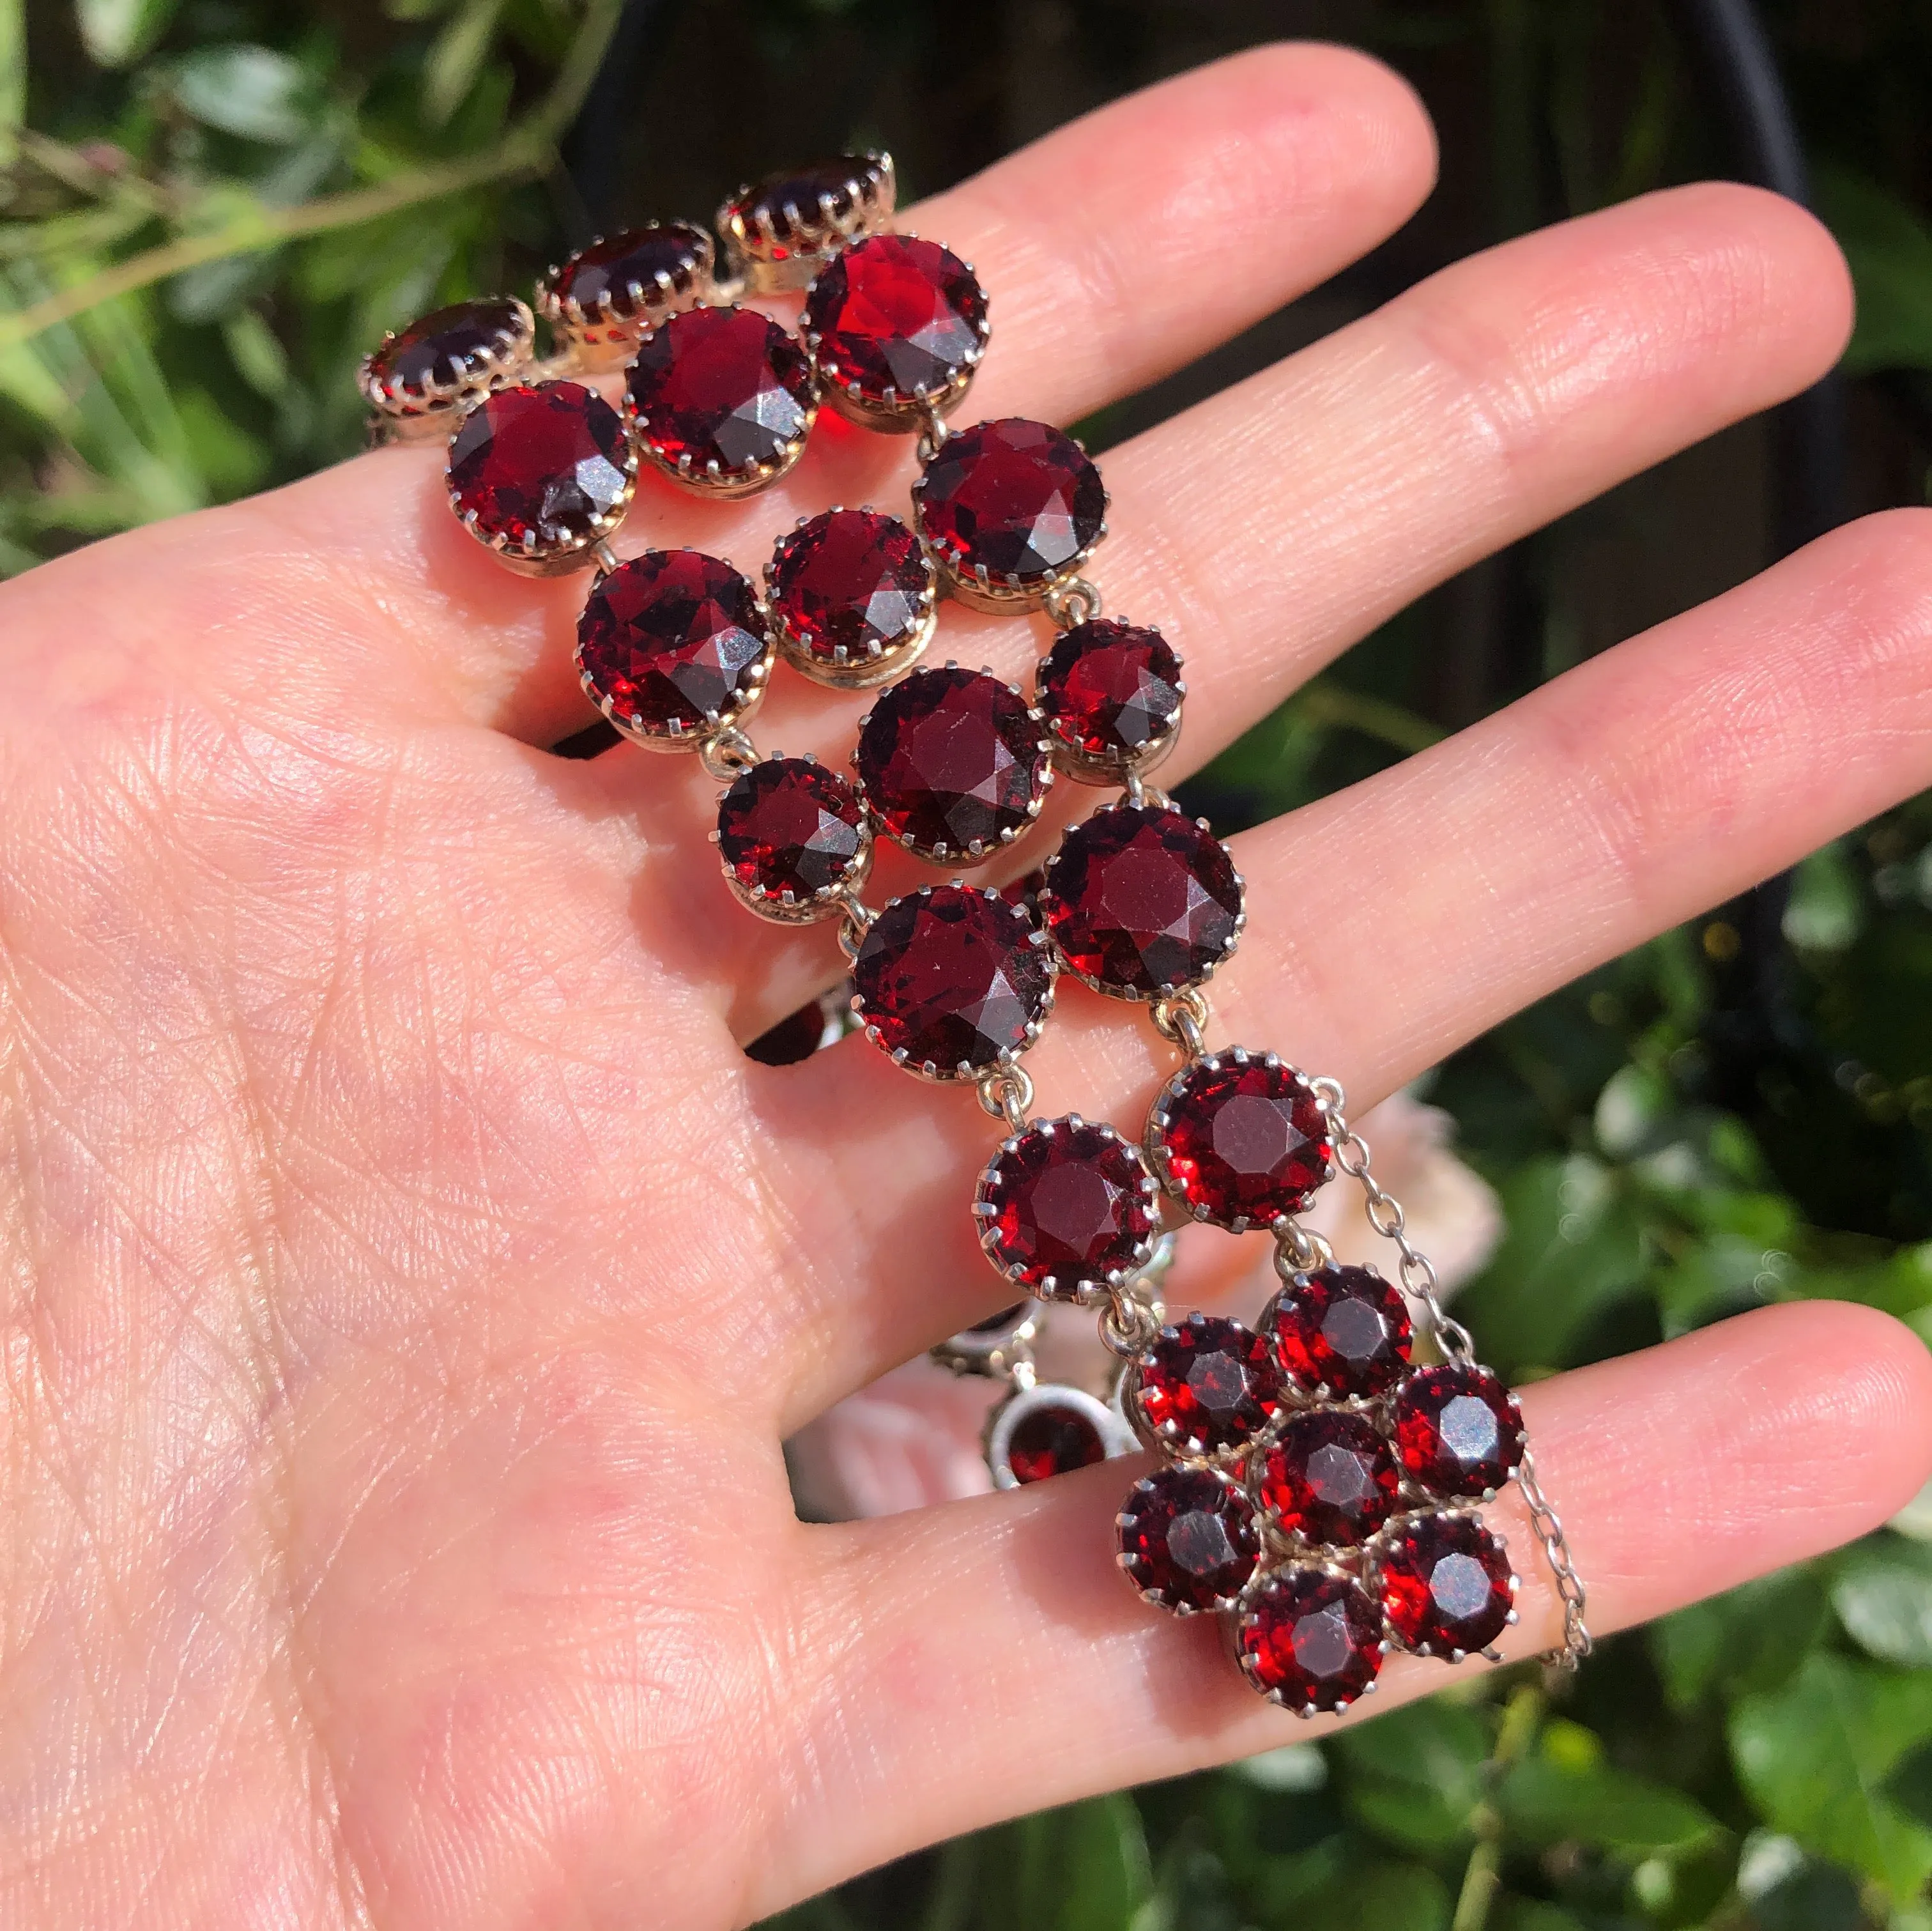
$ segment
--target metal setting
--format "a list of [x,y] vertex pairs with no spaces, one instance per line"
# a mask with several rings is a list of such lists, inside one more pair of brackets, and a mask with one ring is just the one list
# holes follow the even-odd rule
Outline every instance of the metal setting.
[[[535,311],[550,325],[577,368],[592,371],[620,368],[629,359],[644,333],[674,314],[713,301],[715,245],[710,233],[692,222],[652,221],[596,239],[560,264],[553,265],[538,282],[534,292]],[[558,289],[586,254],[616,240],[640,243],[659,235],[674,238],[685,246],[685,258],[675,269],[659,269],[650,283],[629,281],[619,295],[608,289],[587,306],[574,296],[561,296]]]
[[[1326,1240],[1292,1220],[1275,1230],[1277,1244],[1272,1264],[1282,1284],[1263,1308],[1256,1331],[1272,1337],[1278,1307],[1284,1296],[1296,1287],[1306,1288],[1316,1268],[1336,1265]],[[1306,1387],[1288,1380],[1284,1369],[1284,1383],[1300,1410],[1359,1413],[1375,1421],[1385,1436],[1390,1435],[1388,1410],[1393,1389],[1378,1395],[1353,1395],[1335,1389],[1324,1380]],[[1310,1263],[1296,1261],[1288,1251],[1288,1243],[1298,1236],[1321,1246],[1325,1257]],[[1361,1270],[1381,1281],[1385,1279],[1372,1264],[1360,1263]],[[1405,1380],[1413,1365],[1400,1377]]]
[[357,388],[370,408],[372,438],[401,442],[430,440],[445,434],[454,419],[493,390],[519,380],[530,371],[534,349],[534,319],[528,305],[507,296],[460,303],[420,319],[426,323],[440,314],[473,308],[500,307],[507,311],[491,341],[462,359],[459,373],[433,376],[419,384],[384,381],[380,366],[403,332],[386,331],[376,349],[362,359],[356,377]]
[[[918,663],[936,632],[939,581],[929,554],[921,545],[926,582],[918,598],[918,614],[912,632],[892,647],[875,647],[862,659],[851,659],[843,646],[836,647],[830,659],[816,654],[811,648],[810,640],[794,629],[782,610],[774,590],[776,569],[816,516],[800,516],[792,530],[780,536],[764,570],[770,635],[786,662],[814,682],[835,689],[867,689],[890,683]],[[826,514],[837,514],[844,506],[834,504]],[[861,504],[861,510],[874,514],[870,504]]]
[[[1474,1523],[1498,1551],[1508,1556],[1508,1542],[1474,1509],[1438,1506],[1415,1509],[1394,1518],[1362,1546],[1361,1554],[1363,1587],[1377,1601],[1382,1600],[1381,1568],[1383,1557],[1400,1534],[1424,1517]],[[1455,1647],[1444,1648],[1426,1641],[1411,1645],[1393,1632],[1384,1647],[1402,1653],[1432,1658],[1457,1665],[1475,1654],[1494,1665],[1504,1661],[1502,1651],[1493,1645],[1472,1652]],[[1504,1627],[1517,1627],[1521,1619],[1516,1603],[1522,1585],[1513,1570],[1508,1578],[1510,1602]]]
[[896,200],[896,173],[892,157],[884,151],[872,151],[824,164],[829,171],[844,170],[836,186],[823,188],[809,205],[786,196],[799,171],[792,170],[742,187],[718,209],[716,224],[724,239],[728,262],[752,293],[763,294],[807,287],[829,257],[853,240],[890,229]]
[[747,666],[732,703],[720,710],[706,712],[701,727],[688,729],[676,719],[662,729],[620,710],[585,668],[581,636],[572,656],[580,683],[587,698],[604,718],[626,738],[645,749],[660,752],[705,751],[706,746],[728,738],[755,712],[764,695],[774,659],[770,640],[757,663]]
[[[805,925],[841,914],[862,887],[870,874],[874,853],[874,840],[869,816],[861,816],[860,844],[837,879],[800,899],[788,889],[775,897],[760,885],[746,886],[720,851],[721,869],[730,889],[741,904],[759,917],[782,924]],[[682,740],[696,747],[709,774],[718,778],[719,771],[712,768],[719,748],[750,753],[750,761],[726,764],[722,779],[728,788],[718,806],[721,815],[734,788],[763,763],[781,761],[785,755],[777,750],[761,758],[742,733],[728,727],[717,733]],[[716,827],[706,835],[711,842],[722,848],[721,830]],[[808,752],[796,761],[816,765],[819,761]]]
[[[1328,1560],[1304,1560],[1258,1566],[1244,1592],[1238,1608],[1244,1611],[1263,1594],[1270,1581],[1292,1572],[1313,1571],[1362,1587],[1361,1578],[1346,1566]],[[1304,1719],[1312,1719],[1324,1713],[1315,1702],[1298,1704],[1289,1702],[1282,1692],[1262,1683],[1250,1665],[1248,1656],[1239,1644],[1238,1620],[1234,1645],[1237,1662],[1250,1684],[1265,1700]],[[1330,1707],[1331,1713],[1338,1714],[1352,1707],[1358,1697],[1338,1697]],[[1378,1676],[1363,1686],[1360,1697],[1373,1695],[1378,1686]],[[1392,1647],[1385,1638],[1378,1647],[1384,1656]]]
[[[1172,1599],[1160,1588],[1143,1588],[1132,1578],[1132,1559],[1124,1550],[1117,1553],[1115,1561],[1142,1599],[1179,1617],[1234,1610],[1240,1607],[1253,1584],[1252,1578],[1238,1594],[1216,1596],[1210,1605],[1202,1607]],[[1136,1498],[1158,1497],[1159,1490],[1153,1475],[1137,1480],[1114,1519],[1117,1532],[1132,1530],[1137,1519],[1133,1505]],[[1246,1492],[1225,1469],[1190,1457],[1184,1464],[1174,1464],[1210,1476],[1246,1500]]]
[[[1121,1377],[1120,1396],[1121,1409],[1142,1444],[1180,1463],[1235,1471],[1236,1482],[1248,1492],[1240,1472],[1246,1457],[1270,1443],[1282,1420],[1294,1410],[1285,1398],[1278,1410],[1245,1439],[1218,1449],[1195,1446],[1174,1421],[1156,1425],[1147,1417],[1141,1401],[1141,1382],[1145,1355],[1157,1341],[1180,1337],[1183,1329],[1205,1326],[1211,1317],[1198,1309],[1188,1314],[1182,1322],[1161,1323],[1145,1340]],[[1261,1339],[1246,1323],[1229,1319],[1232,1324]]]
[[1021,1388],[1032,1385],[1032,1344],[1040,1329],[1044,1309],[1032,1300],[1023,1299],[928,1350],[930,1359],[959,1374],[1007,1379]]
[[[1094,785],[1120,784],[1130,787],[1130,801],[1138,803],[1142,781],[1164,762],[1179,741],[1185,713],[1186,681],[1177,679],[1172,687],[1182,701],[1164,727],[1132,752],[1094,752],[1070,739],[1046,704],[1042,684],[1045,658],[1036,671],[1036,707],[1040,710],[1053,743],[1052,756],[1056,769],[1075,782]],[[1053,592],[1043,605],[1061,635],[1100,616],[1097,593],[1092,612],[1070,623],[1061,623],[1053,608]],[[1065,591],[1091,588],[1082,578],[1059,587]],[[1160,634],[1156,626],[1140,626]]]
[[1010,1462],[1015,1435],[1022,1424],[1034,1414],[1057,1410],[1074,1413],[1093,1428],[1102,1446],[1104,1459],[1111,1459],[1135,1452],[1138,1444],[1113,1410],[1105,1402],[1082,1389],[1065,1384],[1036,1383],[1016,1387],[1014,1392],[990,1413],[983,1442],[989,1470],[996,1487],[1004,1491],[1025,1486],[1012,1472]]

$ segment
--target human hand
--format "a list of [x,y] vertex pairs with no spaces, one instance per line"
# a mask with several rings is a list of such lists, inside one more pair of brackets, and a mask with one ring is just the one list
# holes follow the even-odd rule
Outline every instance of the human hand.
[[[1124,1466],[869,1524],[803,1526],[794,1517],[779,1443],[826,1405],[1002,1302],[965,1210],[992,1131],[971,1099],[916,1085],[859,1041],[780,1071],[738,1050],[832,975],[826,935],[760,927],[730,901],[705,839],[714,791],[694,764],[621,747],[586,763],[545,749],[589,720],[569,658],[584,580],[535,584],[496,570],[448,515],[437,452],[395,448],[256,500],[134,533],[38,570],[0,590],[0,909],[5,1401],[0,1410],[0,1921],[50,1931],[296,1923],[435,1931],[740,1923],[894,1853],[996,1818],[1305,1736],[1226,1666],[1211,1628],[1150,1612],[1114,1572],[1110,1538]],[[1371,1101],[1519,1007],[1910,794],[1932,776],[1932,524],[1914,512],[1843,530],[1729,596],[1605,654],[1400,768],[1236,840],[1251,912],[1240,959],[1215,984],[1221,1037],[1276,1047]],[[1115,533],[1095,564],[1112,608],[1163,626],[1189,659],[1186,762],[1207,758],[1376,623],[1477,557],[1823,371],[1848,326],[1842,264],[1807,216],[1762,194],[1714,185],[1652,197],[1498,248],[1107,457]],[[998,332],[965,414],[1072,419],[1198,356],[1359,255],[1406,218],[1430,184],[1430,134],[1405,88],[1356,55],[1310,47],[1258,51],[1106,109],[909,217],[980,265]],[[1932,1466],[1932,1370],[1913,1335],[1868,1310],[1816,1304],[1769,1310],[1525,1391],[1530,1432],[1606,1632],[1838,1542],[1892,1513]],[[826,419],[788,482],[748,504],[695,505],[645,477],[619,549],[684,542],[751,566],[802,509],[904,497],[910,449]],[[1044,1108],[1137,1122],[1166,1065],[1138,1017],[1070,988],[1029,1063]],[[859,706],[788,680],[760,716],[760,742],[842,761]],[[1525,1581],[1513,1654],[1548,1646],[1560,1618],[1513,1491],[1493,1506]],[[1037,627],[946,608],[940,653],[1021,674]],[[1392,1660],[1384,1700],[1439,1686],[1440,1669]],[[915,875],[882,859],[880,896]]]

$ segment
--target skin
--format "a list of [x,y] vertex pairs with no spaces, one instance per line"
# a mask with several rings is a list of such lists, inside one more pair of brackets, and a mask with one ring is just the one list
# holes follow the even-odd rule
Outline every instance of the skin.
[[[973,1247],[964,1206],[993,1131],[969,1096],[908,1080],[860,1041],[783,1071],[748,1063],[737,1047],[832,975],[830,934],[764,928],[730,902],[704,838],[715,791],[689,761],[621,749],[584,764],[544,749],[587,719],[568,659],[584,580],[536,584],[496,569],[447,515],[435,451],[386,449],[268,497],[118,537],[0,590],[0,1922],[55,1931],[98,1926],[710,1927],[746,1921],[880,1859],[995,1818],[1304,1737],[1226,1665],[1211,1628],[1162,1618],[1120,1584],[1109,1536],[1127,1465],[874,1523],[806,1527],[792,1513],[778,1445],[808,1416],[1006,1298]],[[1912,512],[1857,524],[1378,779],[1240,839],[1250,933],[1215,991],[1214,1041],[1271,1047],[1346,1082],[1357,1111],[1512,1010],[1842,832],[1932,780],[1932,523]],[[1801,212],[1738,187],[1660,194],[1496,249],[1108,457],[1114,533],[1094,566],[1113,610],[1163,624],[1190,659],[1184,770],[1200,763],[1384,615],[1484,552],[1822,373],[1844,343],[1850,299],[1835,250]],[[1352,53],[1282,47],[1190,74],[1069,128],[910,218],[975,260],[995,297],[995,344],[967,412],[1070,419],[1190,359],[1374,245],[1430,187],[1431,133],[1402,83]],[[1528,1390],[1525,1407],[1605,1632],[1869,1530],[1916,1491],[1932,1464],[1932,1371],[1916,1339],[1868,1310],[1820,1304],[1771,1309]],[[910,450],[826,420],[788,485],[735,508],[695,504],[647,479],[620,548],[682,541],[754,564],[796,514],[832,500],[902,503]],[[1040,1107],[1135,1124],[1172,1062],[1139,1014],[1068,987],[1032,1066]],[[755,726],[760,746],[842,758],[857,707],[784,676]],[[940,653],[1022,674],[1043,626],[946,610]],[[1526,1582],[1514,1654],[1552,1639],[1552,1596],[1514,1498],[1495,1505]],[[1201,285],[1151,272],[1145,235],[1198,234]],[[1391,1663],[1383,1701],[1454,1681],[1439,1665]],[[875,899],[916,875],[883,863]]]

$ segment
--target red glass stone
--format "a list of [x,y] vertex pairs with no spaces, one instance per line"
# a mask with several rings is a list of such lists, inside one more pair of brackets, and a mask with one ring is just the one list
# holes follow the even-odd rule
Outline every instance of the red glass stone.
[[1135,1401],[1150,1431],[1173,1453],[1214,1455],[1242,1448],[1279,1412],[1282,1404],[1278,1372],[1267,1343],[1238,1320],[1195,1312],[1179,1326],[1165,1328],[1134,1365]]
[[1344,1410],[1309,1411],[1290,1416],[1262,1454],[1253,1477],[1254,1495],[1285,1531],[1316,1545],[1358,1545],[1379,1530],[1396,1507],[1400,1479],[1386,1439],[1366,1416]]
[[1074,626],[1059,635],[1038,667],[1037,704],[1053,735],[1083,764],[1119,771],[1136,766],[1155,747],[1166,746],[1176,729],[1184,692],[1180,658],[1157,630],[1099,618]]
[[[724,223],[738,227],[748,240],[756,241],[760,258],[780,263],[848,219],[871,185],[875,190],[883,176],[880,164],[870,156],[845,155],[770,175],[728,203],[722,214]],[[773,239],[764,244],[761,232],[768,226]]]
[[1134,1485],[1117,1518],[1120,1565],[1148,1599],[1184,1614],[1230,1606],[1254,1572],[1260,1545],[1250,1500],[1236,1485],[1213,1469],[1170,1466],[1160,1468]]
[[698,230],[684,223],[652,224],[603,236],[567,260],[550,285],[559,302],[574,301],[586,315],[632,318],[662,301],[688,290],[709,254],[709,242]]
[[934,573],[913,532],[897,518],[868,509],[836,509],[815,515],[778,540],[768,575],[771,608],[788,640],[808,658],[828,665],[864,664],[914,643],[926,629],[934,594]]
[[1406,1474],[1418,1485],[1444,1498],[1482,1498],[1501,1488],[1514,1475],[1521,1458],[1524,1428],[1516,1398],[1486,1368],[1451,1364],[1418,1370],[1397,1388],[1392,1402],[1393,1428],[1399,1458]]
[[1412,1320],[1401,1294],[1372,1267],[1336,1265],[1298,1275],[1276,1296],[1262,1318],[1261,1331],[1271,1339],[1282,1371],[1299,1387],[1311,1391],[1324,1387],[1336,1395],[1354,1398],[1378,1395],[1407,1371],[1413,1348]]
[[626,500],[631,488],[628,448],[618,413],[595,392],[574,382],[554,381],[506,388],[480,401],[465,416],[452,439],[446,472],[452,501],[458,515],[480,535],[523,554],[544,556],[591,542]]
[[664,466],[694,481],[726,484],[760,479],[795,458],[812,426],[817,401],[814,379],[804,351],[788,333],[755,310],[734,308],[698,308],[672,317],[641,341],[626,381],[626,404],[646,449]]
[[1270,1059],[1255,1059],[1237,1050],[1210,1056],[1182,1070],[1156,1102],[1148,1139],[1156,1167],[1196,1216],[1239,1232],[1249,1225],[1270,1226],[1300,1209],[1329,1176],[1333,1149],[1330,1129],[1309,1084],[1288,1066]]
[[944,564],[958,576],[1020,590],[1037,587],[1076,567],[1102,533],[1107,498],[1098,470],[1072,437],[1044,424],[1010,417],[956,430],[926,464],[914,490],[916,518],[925,538]]
[[520,305],[508,298],[494,298],[452,305],[422,317],[397,334],[369,359],[370,381],[392,401],[421,397],[431,388],[455,386],[478,372],[490,355],[502,356],[528,337]]
[[754,587],[728,564],[698,551],[650,551],[624,562],[595,584],[579,620],[578,667],[594,701],[608,706],[614,722],[644,735],[674,737],[697,732],[708,723],[742,713],[760,687],[769,650]]
[[868,1035],[895,1059],[936,1077],[971,1077],[1024,1050],[1052,1006],[1053,968],[1027,914],[993,893],[959,884],[931,887],[890,902],[868,927],[854,964],[854,1009],[862,1014]]
[[1125,804],[1105,808],[1070,829],[1048,867],[1042,908],[1046,927],[1065,964],[1086,981],[1112,993],[1150,999],[1205,981],[1234,948],[1242,921],[1243,888],[1226,849],[1195,820],[1168,807]]
[[1292,1710],[1306,1713],[1340,1710],[1372,1688],[1382,1661],[1382,1623],[1378,1607],[1352,1578],[1311,1567],[1290,1567],[1270,1575],[1247,1599],[1237,1630],[1237,1652],[1245,1673],[1259,1690]]
[[854,761],[875,818],[887,834],[915,851],[934,858],[983,859],[1015,836],[1036,817],[1052,775],[1039,722],[1021,696],[990,674],[946,665],[917,671],[884,694],[861,726]]
[[1103,1461],[1108,1454],[1106,1443],[1091,1416],[1071,1405],[1041,1403],[1033,1407],[1014,1424],[1006,1448],[1006,1465],[1017,1482],[1024,1485]]
[[803,328],[821,371],[863,402],[880,406],[941,394],[956,383],[978,358],[986,336],[986,297],[973,272],[959,257],[937,243],[911,236],[881,233],[842,251],[820,273],[806,299]]
[[1043,1294],[1071,1299],[1099,1290],[1145,1264],[1158,1228],[1157,1191],[1138,1150],[1109,1128],[1067,1118],[1035,1123],[996,1155],[982,1176],[975,1205],[982,1244],[991,1260],[1010,1278]]
[[1389,1626],[1410,1649],[1450,1658],[1484,1650],[1496,1641],[1511,1620],[1516,1581],[1504,1542],[1472,1516],[1436,1513],[1418,1518],[1390,1532],[1378,1549],[1379,1590]]
[[766,758],[736,778],[720,801],[718,824],[721,854],[735,880],[749,895],[788,902],[806,902],[850,878],[868,848],[869,836],[863,805],[854,785],[808,758]]

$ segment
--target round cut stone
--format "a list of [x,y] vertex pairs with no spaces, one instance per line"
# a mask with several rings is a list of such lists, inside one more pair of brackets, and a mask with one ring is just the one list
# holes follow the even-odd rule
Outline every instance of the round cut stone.
[[958,383],[979,356],[986,333],[986,296],[970,268],[950,250],[928,240],[887,233],[868,237],[842,251],[820,272],[806,299],[803,327],[820,371],[860,401],[879,406],[940,394]]
[[726,563],[692,550],[646,552],[620,564],[594,586],[579,621],[578,664],[588,691],[620,726],[646,737],[678,737],[700,731],[708,724],[742,714],[761,686],[769,649],[754,587]]
[[836,509],[815,515],[778,542],[769,573],[771,609],[788,641],[808,660],[830,665],[867,663],[922,640],[934,596],[934,572],[913,532],[897,518],[868,509]]
[[1521,1458],[1524,1429],[1516,1399],[1495,1375],[1481,1367],[1450,1364],[1418,1370],[1399,1386],[1392,1401],[1392,1422],[1398,1457],[1410,1480],[1444,1498],[1482,1498],[1497,1491],[1512,1477]]
[[709,255],[709,240],[688,224],[676,222],[622,230],[598,239],[570,257],[560,269],[551,286],[559,302],[574,302],[586,316],[632,319],[663,300],[688,290]]
[[1018,1484],[1024,1485],[1104,1460],[1107,1455],[1106,1444],[1091,1416],[1070,1404],[1039,1403],[1030,1408],[1013,1426],[1006,1448],[1006,1466]]
[[1047,425],[1011,417],[984,422],[954,431],[928,463],[914,489],[916,514],[922,534],[946,567],[962,579],[1018,590],[1035,589],[1076,568],[1102,533],[1107,498],[1098,470],[1072,438]]
[[934,858],[982,859],[1012,839],[1036,817],[1051,777],[1050,764],[1038,721],[1022,698],[990,674],[949,665],[918,670],[884,694],[862,726],[854,760],[876,820],[889,836],[916,852]]
[[721,854],[732,876],[748,896],[789,902],[805,902],[850,879],[869,847],[870,833],[862,800],[850,782],[810,758],[774,757],[764,760],[738,776],[724,793],[719,806],[718,827]]
[[1389,1626],[1408,1648],[1446,1657],[1483,1651],[1496,1641],[1510,1620],[1516,1585],[1506,1548],[1500,1539],[1474,1518],[1454,1513],[1420,1516],[1390,1532],[1381,1546],[1378,1565],[1380,1593]]
[[1159,1224],[1156,1185],[1138,1149],[1108,1128],[1071,1119],[1035,1123],[994,1156],[982,1179],[975,1208],[985,1251],[1008,1278],[1056,1299],[1083,1297],[1137,1271],[1148,1259]]
[[1286,1065],[1230,1052],[1214,1055],[1182,1070],[1156,1102],[1148,1140],[1172,1191],[1199,1218],[1238,1232],[1250,1225],[1269,1226],[1300,1210],[1329,1175],[1333,1149],[1330,1129],[1309,1084]]
[[481,401],[465,416],[451,440],[446,475],[452,506],[478,534],[517,554],[544,557],[592,542],[627,501],[632,485],[628,448],[619,415],[596,392],[572,381],[554,381],[503,388]]
[[1265,1342],[1238,1320],[1195,1313],[1179,1326],[1165,1328],[1134,1365],[1135,1401],[1150,1431],[1173,1453],[1214,1455],[1244,1447],[1280,1410],[1282,1395],[1272,1355]]
[[1345,1411],[1318,1410],[1292,1415],[1262,1455],[1252,1480],[1256,1498],[1286,1532],[1316,1545],[1358,1546],[1381,1528],[1396,1506],[1400,1479],[1386,1439],[1366,1416]]
[[1037,704],[1051,733],[1079,767],[1119,773],[1150,761],[1149,753],[1171,741],[1179,719],[1184,688],[1179,657],[1156,629],[1097,618],[1060,633],[1042,661],[1037,673]]
[[785,331],[753,309],[734,308],[698,308],[672,317],[641,341],[626,381],[626,403],[646,449],[664,467],[694,482],[736,485],[764,479],[795,458],[812,427],[817,401],[814,379],[803,350]]
[[493,298],[452,305],[420,318],[397,334],[369,359],[368,380],[392,402],[420,398],[432,388],[459,386],[478,371],[490,355],[503,356],[528,339],[521,305],[509,298]]
[[1238,1486],[1213,1469],[1170,1466],[1160,1468],[1135,1485],[1117,1518],[1120,1565],[1148,1599],[1184,1614],[1229,1607],[1254,1572],[1260,1545],[1250,1503]]
[[862,1014],[868,1035],[895,1059],[935,1077],[972,1077],[1025,1050],[1052,1003],[1052,966],[1026,913],[993,893],[957,884],[930,887],[890,902],[868,927],[854,964],[854,1009]]
[[1226,849],[1196,821],[1170,807],[1124,804],[1105,808],[1069,830],[1048,866],[1042,905],[1047,929],[1064,963],[1088,983],[1115,995],[1150,999],[1204,981],[1232,950],[1240,929],[1244,890]]
[[1382,1662],[1382,1623],[1377,1606],[1351,1577],[1310,1567],[1290,1567],[1270,1575],[1246,1600],[1237,1632],[1237,1650],[1243,1669],[1258,1689],[1294,1710],[1331,1711],[1345,1707],[1372,1687]]
[[1282,1370],[1294,1384],[1310,1392],[1324,1387],[1334,1395],[1352,1398],[1379,1395],[1408,1370],[1412,1348],[1412,1320],[1401,1294],[1372,1267],[1334,1265],[1298,1275],[1278,1293],[1262,1317],[1260,1330],[1270,1338]]

